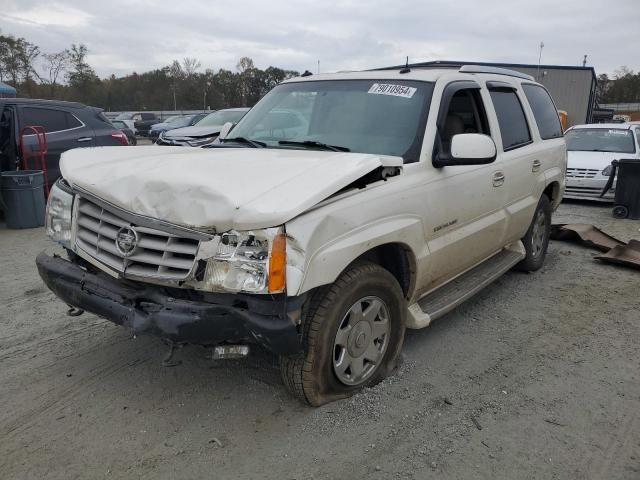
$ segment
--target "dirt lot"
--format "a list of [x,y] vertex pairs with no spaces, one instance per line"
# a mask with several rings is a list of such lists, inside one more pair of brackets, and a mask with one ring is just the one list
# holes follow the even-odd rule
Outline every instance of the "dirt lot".
[[[74,318],[65,316],[65,306],[43,287],[34,267],[35,254],[48,245],[41,230],[19,231],[0,230],[0,406],[0,479],[82,479],[95,478],[334,479],[459,478],[538,479],[543,478],[640,479],[640,355],[639,272],[593,261],[591,251],[571,244],[552,242],[545,268],[534,274],[510,273],[470,301],[423,331],[409,332],[404,351],[405,362],[396,376],[357,396],[316,409],[306,408],[289,397],[281,384],[274,359],[261,352],[244,361],[213,362],[206,351],[192,346],[177,353],[183,364],[169,369],[159,366],[166,349],[156,338],[133,338],[123,329],[89,314]],[[623,239],[640,238],[640,222],[613,220],[608,207],[572,204],[562,206],[554,220],[593,223]]]

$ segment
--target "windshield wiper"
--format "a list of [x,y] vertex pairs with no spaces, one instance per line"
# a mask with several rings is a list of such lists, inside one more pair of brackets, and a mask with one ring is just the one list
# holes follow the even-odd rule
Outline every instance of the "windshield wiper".
[[349,148],[341,146],[331,145],[311,140],[300,141],[286,140],[282,140],[277,143],[281,145],[300,146],[305,146],[314,147],[337,152],[349,152],[350,150]]
[[228,142],[232,142],[241,143],[251,146],[253,148],[264,148],[268,145],[262,141],[253,140],[243,137],[234,137],[232,138],[228,138],[220,139],[220,142],[224,143]]

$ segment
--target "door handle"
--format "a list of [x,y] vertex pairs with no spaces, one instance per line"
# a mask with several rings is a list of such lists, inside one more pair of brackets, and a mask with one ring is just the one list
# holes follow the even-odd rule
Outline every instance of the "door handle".
[[77,142],[81,143],[91,141],[94,139],[91,137],[82,137],[77,139]]
[[505,176],[503,172],[499,171],[493,174],[493,186],[496,187],[502,186],[504,184]]
[[532,172],[534,173],[539,171],[541,166],[541,161],[537,159],[535,159],[532,164]]

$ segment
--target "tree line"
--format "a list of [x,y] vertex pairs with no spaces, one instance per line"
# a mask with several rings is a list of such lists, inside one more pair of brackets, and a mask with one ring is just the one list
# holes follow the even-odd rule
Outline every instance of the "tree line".
[[149,110],[179,110],[216,109],[228,107],[252,106],[273,87],[287,78],[297,76],[298,72],[270,66],[263,70],[255,67],[253,60],[247,57],[240,58],[235,71],[224,69],[201,69],[201,62],[197,58],[186,57],[161,68],[142,73],[134,73],[121,77],[111,76],[101,79],[87,60],[89,51],[85,44],[73,44],[67,49],[56,52],[44,52],[36,45],[24,39],[8,35],[0,35],[0,80],[16,88],[20,97],[76,101],[103,108],[108,111]]
[[640,103],[640,71],[635,74],[632,70],[624,66],[614,72],[613,79],[606,74],[598,75],[597,96],[598,103]]
[[[242,106],[253,106],[266,92],[285,79],[299,74],[297,72],[270,66],[264,70],[255,67],[251,58],[242,57],[234,70],[206,68],[203,73],[201,63],[197,58],[186,57],[161,68],[142,73],[134,73],[121,77],[99,78],[87,60],[88,50],[85,44],[73,44],[67,49],[57,52],[44,52],[39,47],[23,38],[0,34],[0,80],[17,88],[20,97],[70,100],[101,107],[108,111],[145,110],[188,110]],[[640,102],[640,74],[623,66],[610,77],[606,74],[599,75],[596,95],[598,103]]]

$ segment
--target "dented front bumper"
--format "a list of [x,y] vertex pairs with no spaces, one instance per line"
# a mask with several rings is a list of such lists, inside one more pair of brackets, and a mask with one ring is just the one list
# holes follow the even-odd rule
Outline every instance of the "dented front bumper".
[[193,291],[195,299],[183,298],[188,292],[141,283],[116,279],[98,271],[92,271],[59,256],[52,256],[42,252],[36,259],[39,274],[47,286],[63,301],[72,306],[95,314],[116,323],[130,328],[136,333],[149,333],[176,343],[212,345],[228,342],[245,342],[258,343],[277,354],[293,354],[302,350],[297,326],[302,298],[282,295],[201,294]]

